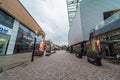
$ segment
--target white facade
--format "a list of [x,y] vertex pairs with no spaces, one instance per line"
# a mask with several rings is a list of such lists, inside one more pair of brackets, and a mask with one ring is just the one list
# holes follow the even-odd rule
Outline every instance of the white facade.
[[83,34],[81,25],[80,12],[80,8],[78,8],[78,9],[75,16],[73,21],[69,30],[68,41],[69,39],[68,43],[69,41],[69,45],[73,45],[80,42],[84,40],[83,38]]
[[[91,30],[95,28],[95,26],[99,24],[103,21],[104,21],[103,13],[108,11],[117,10],[115,9],[120,9],[120,0],[82,0],[80,3],[80,7],[78,11],[80,11],[80,13],[78,14],[77,12],[76,15],[77,16],[79,17],[80,14],[80,18],[82,19],[77,18],[77,20],[75,17],[72,24],[70,28],[69,37],[70,41],[69,39],[69,45],[72,45],[82,41],[90,39],[89,38],[89,34],[91,31]],[[83,35],[83,38],[81,38],[81,35]],[[79,28],[79,33],[77,32],[78,30]],[[79,22],[76,21],[81,21]],[[75,35],[77,36],[74,36]]]

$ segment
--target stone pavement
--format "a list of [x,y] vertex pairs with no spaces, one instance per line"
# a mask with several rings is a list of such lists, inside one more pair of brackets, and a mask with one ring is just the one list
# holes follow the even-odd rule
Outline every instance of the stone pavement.
[[91,64],[87,62],[87,61],[86,57],[83,57],[83,59],[76,58],[74,54],[71,54],[65,51],[57,51],[56,53],[49,56],[44,56],[40,58],[38,58],[32,63],[27,63],[23,65],[17,67],[9,70],[0,74],[0,80],[120,80],[120,66],[118,65],[111,64],[105,61],[102,61],[103,65],[104,66],[99,67]]
[[31,59],[31,57],[32,53],[22,53],[20,54],[8,55],[4,56],[0,56],[0,72],[2,72],[9,69],[19,65],[26,61],[30,61]]

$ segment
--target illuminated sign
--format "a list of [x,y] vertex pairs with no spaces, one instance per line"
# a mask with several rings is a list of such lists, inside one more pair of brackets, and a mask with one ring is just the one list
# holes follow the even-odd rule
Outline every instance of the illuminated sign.
[[8,29],[1,27],[0,28],[0,32],[7,33],[8,33]]
[[97,40],[97,44],[98,52],[101,52],[101,45],[100,40]]

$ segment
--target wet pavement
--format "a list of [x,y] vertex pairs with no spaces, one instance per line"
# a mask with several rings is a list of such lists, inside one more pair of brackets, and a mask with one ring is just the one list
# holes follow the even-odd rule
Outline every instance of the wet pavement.
[[120,80],[120,65],[116,65],[109,63],[105,61],[102,61],[103,65],[104,66],[99,67],[91,64],[87,62],[87,61],[86,57],[83,57],[83,59],[76,58],[74,54],[71,54],[65,51],[57,51],[56,53],[49,56],[38,57],[33,63],[26,63],[20,66],[7,71],[0,74],[0,80]]

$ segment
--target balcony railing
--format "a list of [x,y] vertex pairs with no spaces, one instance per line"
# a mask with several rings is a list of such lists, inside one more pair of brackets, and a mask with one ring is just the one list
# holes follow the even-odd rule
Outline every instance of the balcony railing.
[[105,20],[101,22],[101,23],[95,26],[94,30],[98,30],[100,28],[104,27],[104,26],[109,24],[119,19],[120,19],[120,11],[116,13],[111,16]]

